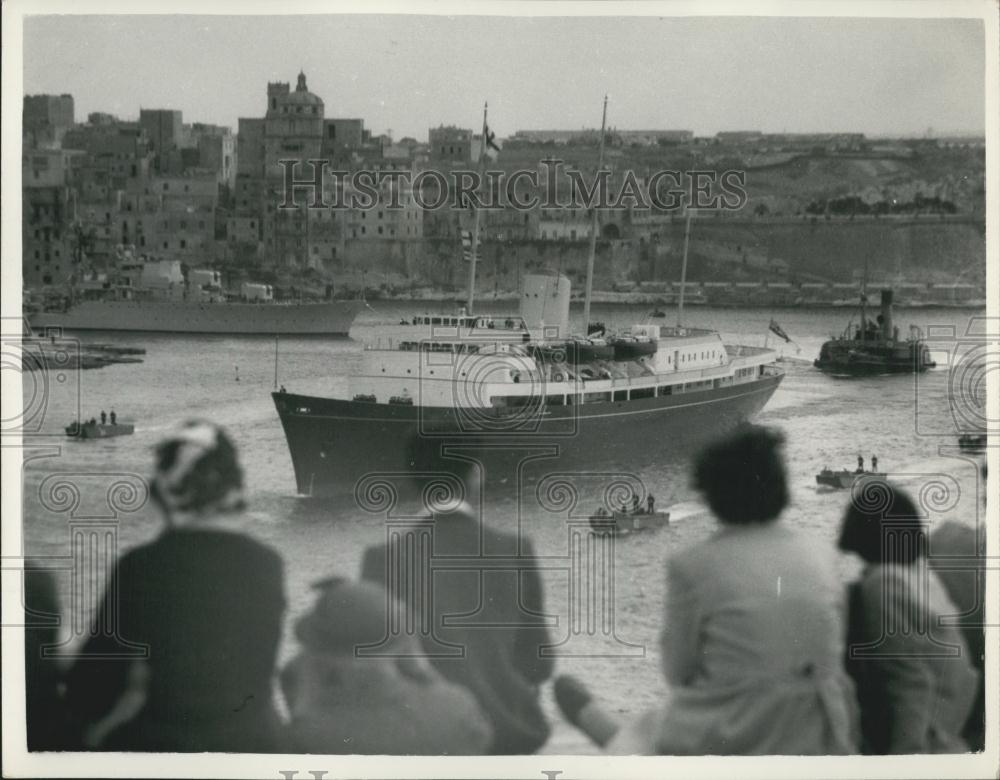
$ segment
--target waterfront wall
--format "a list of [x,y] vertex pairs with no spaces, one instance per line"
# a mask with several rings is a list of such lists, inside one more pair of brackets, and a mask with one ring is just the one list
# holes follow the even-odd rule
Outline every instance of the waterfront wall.
[[[933,218],[853,221],[733,220],[701,218],[693,224],[687,274],[688,281],[724,284],[784,284],[793,286],[858,284],[867,262],[871,285],[887,282],[916,284],[912,296],[916,302],[930,302],[936,294],[927,292],[933,284],[968,284],[973,299],[985,298],[985,239],[983,222],[975,219],[938,221]],[[419,241],[372,240],[347,242],[336,264],[327,269],[345,285],[390,289],[422,287],[463,290],[468,276],[458,239],[429,238]],[[674,220],[639,238],[598,241],[595,263],[595,290],[631,292],[644,283],[674,282],[680,280],[684,235],[683,220]],[[588,245],[587,241],[485,241],[481,243],[476,287],[487,292],[517,291],[521,275],[547,269],[567,274],[578,293],[585,280]],[[838,290],[822,292],[806,286],[804,296],[831,302],[841,296]]]

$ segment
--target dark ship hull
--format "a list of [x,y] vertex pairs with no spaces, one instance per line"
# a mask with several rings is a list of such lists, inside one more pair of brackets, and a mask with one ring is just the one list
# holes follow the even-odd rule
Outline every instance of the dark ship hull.
[[784,373],[771,369],[753,382],[622,402],[542,407],[529,414],[522,409],[507,418],[490,409],[464,409],[332,399],[286,393],[272,393],[288,442],[299,493],[310,495],[363,495],[379,479],[400,488],[410,467],[406,459],[407,443],[417,435],[442,436],[450,444],[473,445],[497,479],[511,478],[512,491],[521,477],[527,479],[571,468],[591,472],[616,468],[632,472],[636,463],[653,464],[690,455],[700,444],[758,413],[773,395]]
[[888,342],[868,340],[856,340],[836,339],[823,344],[819,356],[814,362],[814,366],[829,373],[854,376],[859,375],[873,375],[889,373],[917,373],[935,367],[935,362],[931,358],[925,345],[921,342]]

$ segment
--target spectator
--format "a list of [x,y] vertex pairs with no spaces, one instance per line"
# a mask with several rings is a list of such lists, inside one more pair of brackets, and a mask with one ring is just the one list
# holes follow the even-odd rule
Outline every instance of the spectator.
[[695,481],[721,525],[715,535],[667,561],[668,598],[661,641],[663,670],[671,689],[668,707],[645,714],[634,726],[623,728],[608,749],[612,752],[696,755],[711,754],[844,754],[856,751],[856,710],[853,687],[843,668],[842,592],[832,557],[818,554],[816,544],[778,520],[789,499],[778,434],[749,425],[728,438],[708,447],[697,459]]
[[455,755],[483,753],[489,746],[492,733],[473,695],[464,688],[444,680],[422,656],[418,641],[408,634],[398,635],[396,644],[383,646],[364,656],[358,648],[376,648],[386,635],[388,626],[387,595],[384,590],[370,583],[353,584],[339,578],[316,583],[319,594],[313,609],[296,623],[295,633],[303,649],[284,669],[280,678],[291,715],[291,738],[296,751],[329,754],[397,754]]
[[231,439],[214,424],[196,421],[187,423],[158,446],[151,495],[163,510],[167,527],[156,540],[127,552],[117,563],[96,616],[92,636],[69,675],[67,690],[69,705],[87,746],[101,749],[182,752],[209,751],[280,752],[280,723],[273,705],[272,678],[285,604],[282,561],[274,551],[242,533],[242,472]]
[[[551,675],[554,659],[542,655],[542,647],[551,642],[544,622],[541,578],[532,567],[534,553],[530,540],[481,525],[479,503],[482,485],[479,474],[481,464],[462,455],[444,456],[445,441],[417,436],[411,443],[410,460],[416,482],[424,489],[430,485],[427,474],[449,474],[464,487],[464,500],[452,510],[434,514],[434,555],[467,557],[502,556],[523,561],[518,570],[447,570],[434,572],[431,604],[421,604],[422,594],[400,593],[388,580],[388,560],[408,560],[405,546],[370,548],[365,554],[361,577],[389,588],[393,595],[412,605],[413,615],[428,614],[432,624],[425,627],[425,646],[436,669],[447,679],[470,690],[489,719],[494,738],[486,751],[491,754],[531,754],[548,739],[549,728],[539,702],[539,686]],[[411,566],[427,565],[411,560]],[[454,651],[463,647],[462,656]]]
[[60,695],[61,673],[58,660],[53,654],[58,646],[58,628],[61,617],[55,583],[50,573],[35,566],[35,562],[27,561],[24,572],[25,650],[25,691],[27,746],[29,751],[45,751],[70,749],[68,727],[65,715],[65,706]]
[[[856,681],[861,705],[862,752],[878,754],[938,753],[965,752],[968,746],[960,736],[975,697],[977,677],[959,628],[940,619],[958,614],[937,574],[929,569],[926,557],[927,531],[911,498],[898,488],[882,481],[877,492],[869,484],[865,496],[854,499],[845,514],[838,546],[859,555],[866,566],[859,581],[851,585],[847,667]],[[867,501],[884,496],[885,502]]]

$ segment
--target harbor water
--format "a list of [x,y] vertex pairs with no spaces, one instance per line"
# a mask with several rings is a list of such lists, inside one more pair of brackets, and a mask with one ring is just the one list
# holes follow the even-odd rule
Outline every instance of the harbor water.
[[[145,362],[86,371],[24,373],[26,463],[24,469],[24,554],[48,559],[54,569],[71,554],[69,520],[110,515],[108,489],[116,483],[142,480],[151,473],[153,445],[172,427],[189,418],[206,418],[225,426],[238,445],[248,492],[247,529],[278,550],[285,560],[288,606],[282,661],[295,651],[290,625],[311,603],[310,583],[332,575],[357,576],[363,549],[384,539],[386,514],[366,510],[350,499],[318,501],[297,496],[290,456],[270,395],[276,381],[291,392],[326,396],[346,394],[346,377],[360,366],[362,344],[352,339],[181,336],[98,333],[81,335],[83,341],[146,348]],[[559,672],[585,678],[599,698],[624,717],[664,701],[667,694],[660,669],[657,640],[663,621],[665,558],[710,535],[716,524],[689,484],[693,452],[679,452],[668,464],[653,461],[624,441],[608,443],[617,467],[604,469],[607,453],[596,453],[593,473],[519,487],[516,474],[502,475],[487,493],[487,519],[511,531],[521,527],[547,562],[543,573]],[[965,336],[980,310],[898,309],[895,318],[904,334],[911,323],[933,334],[932,352],[939,365],[925,374],[846,379],[826,375],[811,366],[823,341],[843,330],[851,310],[688,308],[684,324],[718,329],[726,342],[762,346],[772,317],[796,343],[786,344],[770,335],[770,346],[781,345],[787,376],[756,421],[784,431],[792,501],[782,520],[815,536],[816,551],[833,546],[849,493],[816,487],[815,474],[823,468],[854,468],[857,456],[877,456],[880,469],[923,498],[933,525],[946,519],[973,524],[979,504],[977,459],[958,451],[955,439],[972,418],[986,382],[960,362],[975,352],[976,338]],[[610,602],[594,614],[572,610],[570,527],[596,509],[609,482],[624,475],[637,479],[656,496],[656,508],[672,512],[671,526],[614,541],[613,565],[594,591],[609,593]],[[135,496],[118,494],[117,544],[123,549],[151,539],[163,525],[153,504],[142,501],[142,490]],[[78,415],[88,420],[114,408],[119,420],[136,424],[133,436],[97,441],[67,440],[61,431]],[[354,335],[375,335],[379,325],[446,308],[405,302],[374,302],[356,321]],[[549,685],[542,695],[556,725],[546,752],[588,752],[592,748],[558,717]],[[644,320],[649,308],[596,304],[592,318],[617,328]],[[71,573],[68,567],[56,574],[64,605],[69,605]],[[844,581],[856,572],[855,564],[843,555]],[[484,303],[480,313],[509,311],[506,306]],[[69,634],[86,616],[78,615],[63,626]],[[657,322],[673,324],[675,313],[670,310]],[[573,483],[569,497],[557,483]]]

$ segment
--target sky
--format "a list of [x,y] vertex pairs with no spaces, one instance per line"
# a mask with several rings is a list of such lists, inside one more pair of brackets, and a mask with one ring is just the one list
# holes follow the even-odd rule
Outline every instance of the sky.
[[520,129],[572,129],[599,126],[602,99],[609,94],[609,125],[623,129],[687,129],[704,136],[725,130],[760,130],[766,132],[862,132],[869,135],[984,134],[984,35],[982,21],[966,19],[896,19],[700,17],[464,17],[375,15],[271,16],[28,16],[24,30],[24,93],[69,93],[74,96],[77,122],[95,110],[135,119],[141,107],[181,109],[185,120],[236,126],[238,118],[263,116],[268,81],[295,81],[300,68],[307,74],[309,89],[324,100],[326,117],[361,117],[371,131],[426,140],[428,127],[451,124],[478,129],[484,100],[489,100],[491,128],[502,138]]

